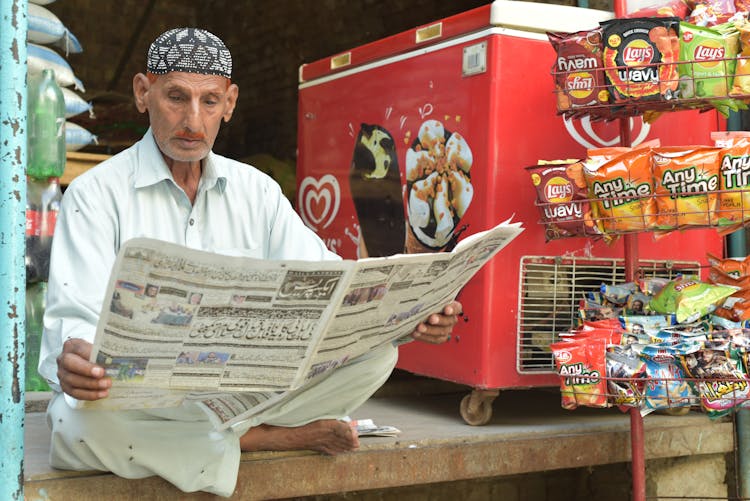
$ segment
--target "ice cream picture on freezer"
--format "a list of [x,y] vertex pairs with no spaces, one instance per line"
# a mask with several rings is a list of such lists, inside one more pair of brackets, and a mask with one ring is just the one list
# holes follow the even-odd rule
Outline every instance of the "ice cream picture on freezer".
[[408,220],[405,251],[409,253],[433,252],[451,249],[463,229],[459,229],[459,222],[466,212],[472,200],[474,191],[471,183],[470,172],[473,161],[472,151],[467,141],[460,133],[448,131],[440,121],[433,119],[422,122],[417,136],[406,153],[405,160],[407,212]]
[[362,123],[356,139],[349,177],[350,189],[360,227],[359,257],[380,257],[404,252],[405,225],[401,178],[394,138],[383,126]]

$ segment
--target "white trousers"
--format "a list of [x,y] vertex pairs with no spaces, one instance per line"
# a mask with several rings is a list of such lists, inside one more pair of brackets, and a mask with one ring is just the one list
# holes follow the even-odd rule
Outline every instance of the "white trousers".
[[203,411],[193,404],[174,409],[111,411],[72,409],[61,394],[56,394],[50,403],[47,412],[48,425],[52,431],[50,458],[51,466],[62,469],[110,471],[124,478],[140,478],[159,475],[186,493],[201,490],[230,497],[236,485],[240,456],[239,438],[250,428],[264,423],[279,426],[300,426],[319,419],[339,419],[351,413],[369,398],[387,380],[396,362],[398,348],[388,345],[351,361],[322,378],[320,382],[297,391],[294,398],[266,410],[251,419],[225,431],[216,431]]

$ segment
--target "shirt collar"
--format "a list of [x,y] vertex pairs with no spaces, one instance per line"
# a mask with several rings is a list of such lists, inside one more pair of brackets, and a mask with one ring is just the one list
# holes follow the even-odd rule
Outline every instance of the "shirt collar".
[[[134,185],[135,189],[154,185],[165,180],[173,180],[172,175],[154,139],[151,128],[149,128],[140,142],[137,155],[138,163],[136,167]],[[224,192],[226,185],[226,176],[221,165],[213,151],[209,151],[208,155],[203,162],[202,183],[206,190],[216,188],[220,194]]]

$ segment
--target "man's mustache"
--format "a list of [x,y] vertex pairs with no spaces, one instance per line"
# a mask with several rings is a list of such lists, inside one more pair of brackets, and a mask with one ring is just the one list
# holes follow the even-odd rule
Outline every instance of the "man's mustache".
[[205,135],[201,133],[182,132],[178,132],[174,135],[178,138],[192,140],[203,140],[205,139]]

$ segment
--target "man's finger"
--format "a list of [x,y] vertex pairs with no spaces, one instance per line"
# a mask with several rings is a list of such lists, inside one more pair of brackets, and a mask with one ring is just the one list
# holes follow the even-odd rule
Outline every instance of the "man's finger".
[[74,338],[66,341],[63,346],[63,351],[58,358],[58,366],[67,371],[91,377],[99,378],[104,376],[104,369],[88,360],[91,354],[92,344],[86,341]]

